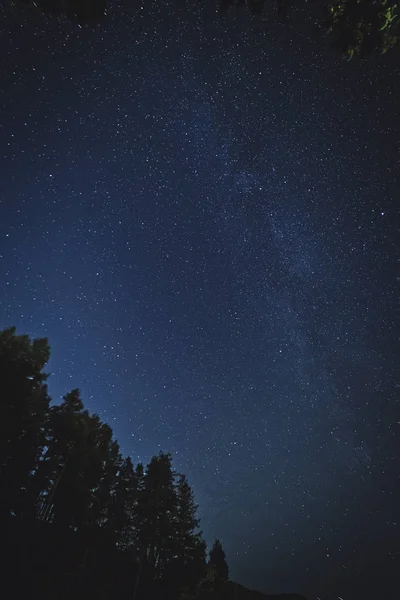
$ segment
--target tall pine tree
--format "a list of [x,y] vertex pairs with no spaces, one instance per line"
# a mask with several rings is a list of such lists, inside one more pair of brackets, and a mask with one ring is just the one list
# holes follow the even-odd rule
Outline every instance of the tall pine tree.
[[161,578],[167,563],[175,555],[175,518],[177,506],[177,500],[174,485],[174,475],[172,470],[170,454],[161,453],[157,456],[153,457],[147,468],[141,492],[138,497],[137,522],[137,542],[142,558],[153,573],[155,577]]
[[85,526],[103,525],[107,515],[107,505],[112,501],[111,493],[118,469],[119,451],[117,443],[113,441],[111,427],[102,423],[96,415],[90,415],[83,407],[79,391],[76,389],[66,395],[61,405],[52,407],[50,419],[51,427],[47,441],[48,445],[36,475],[42,485],[42,499],[39,515],[41,519],[68,527],[81,528]]
[[208,564],[215,570],[218,577],[223,580],[228,580],[229,570],[228,565],[226,561],[226,556],[221,543],[219,539],[216,539],[212,548],[210,551]]
[[0,507],[5,514],[21,514],[23,507],[34,501],[30,495],[32,474],[34,473],[45,445],[45,435],[48,416],[50,399],[47,392],[46,380],[47,376],[42,370],[49,359],[50,351],[47,339],[36,339],[31,341],[27,335],[16,335],[14,327],[0,332],[0,377],[2,386],[1,401],[0,440]]
[[110,501],[108,508],[106,528],[114,537],[116,544],[120,549],[134,551],[135,539],[135,519],[138,502],[138,487],[139,479],[135,471],[130,457],[120,459],[117,476],[115,479]]
[[189,484],[185,475],[179,474],[176,485],[177,507],[175,524],[176,546],[176,555],[171,571],[176,582],[179,582],[179,590],[183,589],[188,592],[194,589],[200,580],[204,577],[206,562],[206,545],[202,537],[202,532],[198,530],[200,521],[197,517],[197,512],[198,506],[195,502],[193,492]]
[[[66,394],[61,404],[50,407],[43,368],[50,354],[47,340],[30,340],[28,336],[16,336],[14,328],[0,333],[0,373],[4,386],[2,398],[3,413],[0,422],[0,483],[2,487],[0,502],[5,522],[18,549],[26,535],[26,562],[32,565],[31,573],[36,577],[40,571],[44,588],[35,590],[42,597],[70,597],[71,589],[80,588],[82,594],[96,592],[96,597],[108,597],[101,584],[109,579],[105,568],[98,577],[98,565],[110,565],[109,558],[123,565],[121,589],[129,589],[132,598],[162,597],[175,600],[181,593],[195,594],[206,573],[206,547],[201,535],[193,493],[186,477],[173,472],[171,455],[163,453],[153,457],[146,469],[139,463],[135,469],[130,458],[122,458],[110,427],[85,409],[78,388]],[[34,558],[28,554],[33,542],[35,547]],[[24,520],[8,518],[14,514],[24,516]]]

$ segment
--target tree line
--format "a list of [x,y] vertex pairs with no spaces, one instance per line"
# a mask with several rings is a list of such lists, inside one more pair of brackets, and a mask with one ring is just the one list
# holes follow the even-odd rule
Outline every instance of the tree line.
[[43,370],[50,357],[48,339],[32,339],[27,335],[17,335],[14,327],[0,332],[0,374],[2,386],[2,407],[0,425],[0,520],[3,544],[8,553],[3,565],[3,586],[11,585],[16,598],[27,592],[34,597],[58,599],[74,597],[119,598],[141,599],[148,598],[183,599],[220,597],[218,590],[228,579],[228,568],[221,542],[216,540],[207,558],[207,548],[200,529],[194,496],[186,476],[173,470],[171,454],[162,452],[152,458],[146,468],[140,463],[135,466],[130,457],[123,457],[110,427],[85,409],[78,389],[70,390],[59,405],[51,403],[46,381],[48,376]]

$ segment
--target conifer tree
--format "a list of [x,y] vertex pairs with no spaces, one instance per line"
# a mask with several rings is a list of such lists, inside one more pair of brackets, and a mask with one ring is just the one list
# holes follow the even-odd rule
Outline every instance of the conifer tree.
[[176,521],[175,525],[176,535],[176,544],[177,552],[173,572],[177,574],[176,578],[179,582],[181,588],[188,590],[192,590],[204,576],[206,563],[206,545],[202,537],[202,532],[198,530],[200,521],[197,517],[197,512],[198,506],[195,502],[193,492],[189,484],[185,475],[180,474],[176,485],[177,505]]
[[96,415],[91,416],[83,407],[79,391],[75,389],[66,395],[61,405],[52,407],[50,421],[51,425],[47,450],[39,466],[37,477],[42,481],[42,502],[39,513],[40,519],[75,528],[102,524],[106,513],[106,504],[111,501],[110,492],[116,475],[119,452],[118,446],[112,439],[112,429],[107,425],[102,423]]
[[[4,520],[11,529],[23,523],[22,530],[18,529],[18,552],[26,531],[26,562],[32,565],[31,574],[36,582],[42,578],[43,590],[34,589],[38,596],[65,598],[70,597],[72,589],[79,589],[84,596],[93,595],[100,599],[110,597],[102,582],[113,581],[111,589],[116,586],[115,573],[121,573],[121,590],[129,589],[131,598],[163,597],[176,600],[183,592],[196,595],[206,571],[206,547],[201,535],[194,496],[186,477],[173,472],[171,455],[163,453],[153,457],[145,470],[140,462],[135,469],[130,458],[122,458],[111,428],[85,409],[78,388],[65,395],[61,404],[50,407],[43,368],[49,356],[47,340],[30,340],[28,336],[15,336],[15,328],[0,332],[0,373],[4,387],[2,399],[3,417],[0,421],[0,483],[2,487],[1,504]],[[33,540],[36,549],[34,562],[28,551]],[[14,515],[23,516],[24,520],[14,519]],[[109,568],[115,575],[107,575]]]
[[222,545],[219,539],[216,539],[212,548],[209,555],[209,561],[208,563],[210,567],[214,568],[218,577],[223,580],[228,580],[229,571],[228,566],[226,560],[225,553],[222,547]]
[[137,534],[137,541],[143,558],[156,577],[160,578],[169,560],[174,556],[175,545],[175,524],[177,501],[174,485],[174,477],[171,464],[171,454],[161,453],[157,456],[153,457],[148,466],[144,478],[143,487],[138,497]]
[[[28,504],[28,496],[32,490],[31,483],[32,474],[36,468],[45,444],[45,433],[49,410],[49,399],[46,383],[47,375],[42,371],[49,359],[50,351],[47,339],[35,339],[31,341],[28,335],[16,335],[15,327],[0,332],[0,377],[2,385],[0,431],[0,480],[1,494],[0,505],[5,513],[20,514],[24,504]],[[29,502],[34,502],[30,496]]]
[[138,495],[138,478],[134,469],[131,458],[127,457],[119,460],[118,472],[115,478],[110,502],[108,506],[107,520],[106,527],[113,534],[117,545],[120,549],[127,550],[132,550],[135,543],[135,518],[137,509]]

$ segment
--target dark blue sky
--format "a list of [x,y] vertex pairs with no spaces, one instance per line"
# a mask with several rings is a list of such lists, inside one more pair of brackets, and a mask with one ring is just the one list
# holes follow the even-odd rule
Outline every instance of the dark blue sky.
[[234,580],[266,592],[298,591],[313,599],[376,600],[377,595],[393,600],[398,596],[399,570],[399,385],[396,381],[398,273],[399,121],[399,72],[396,56],[345,63],[316,34],[303,13],[295,13],[288,24],[251,19],[246,13],[220,21],[212,3],[171,2],[114,11],[94,30],[81,29],[8,6],[1,14],[0,54],[2,89],[0,104],[1,201],[0,210],[0,327],[15,325],[19,333],[49,337],[52,349],[49,388],[55,402],[71,388],[80,387],[86,406],[111,425],[124,453],[145,462],[160,449],[173,452],[175,467],[187,474],[195,492],[206,540],[221,537]]

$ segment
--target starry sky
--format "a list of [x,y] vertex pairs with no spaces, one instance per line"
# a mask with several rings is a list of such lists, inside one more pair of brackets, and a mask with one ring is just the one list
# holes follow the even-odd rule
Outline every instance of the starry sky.
[[283,25],[271,15],[256,20],[243,11],[221,20],[215,12],[215,2],[170,2],[111,5],[107,19],[93,29],[82,29],[1,2],[0,25],[1,96],[0,103],[1,202],[0,207],[0,328],[15,325],[19,333],[48,337],[52,348],[49,389],[56,403],[69,389],[80,387],[85,405],[112,426],[124,454],[144,463],[161,450],[172,452],[175,469],[185,472],[194,489],[206,540],[221,537],[234,580],[267,593],[297,591],[311,599],[375,600],[384,591],[385,600],[398,598],[400,563],[399,391],[396,380],[398,272],[399,141],[400,137],[398,55],[345,63],[315,31],[308,15],[297,9]]

